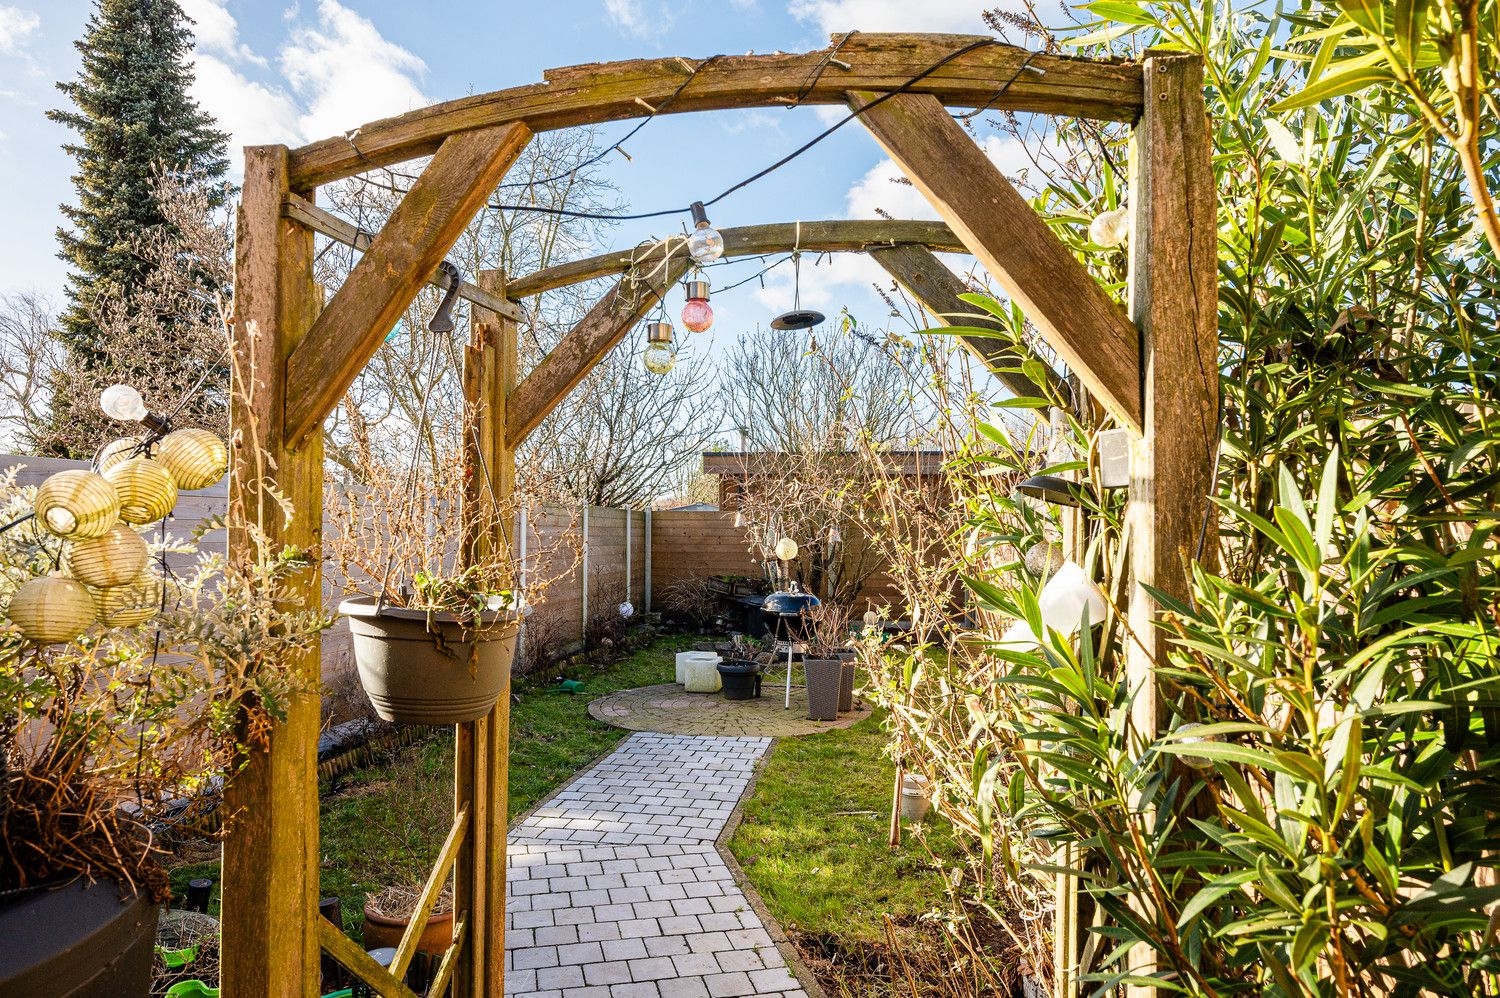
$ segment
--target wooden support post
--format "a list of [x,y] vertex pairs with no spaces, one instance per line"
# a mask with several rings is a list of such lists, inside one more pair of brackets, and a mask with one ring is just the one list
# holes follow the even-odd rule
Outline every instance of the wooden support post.
[[[313,279],[313,232],[282,218],[281,205],[288,192],[288,151],[282,146],[248,147],[236,233],[231,468],[228,511],[230,568],[255,555],[247,527],[257,523],[274,550],[284,544],[317,551],[322,519],[322,438],[315,433],[300,450],[288,445],[284,429],[286,360],[318,316],[322,297]],[[309,998],[318,994],[320,959],[317,907],[319,869],[316,747],[319,729],[319,698],[313,694],[289,705],[287,718],[272,728],[266,746],[252,749],[247,764],[228,784],[225,807],[230,834],[224,846],[221,976],[225,998]],[[320,570],[316,558],[298,587],[312,606],[321,604]],[[294,664],[316,682],[320,670],[317,640]],[[293,504],[290,523],[266,488],[269,482]]]
[[[1141,429],[1139,336],[1124,312],[1080,264],[934,96],[903,92],[864,112],[860,119],[969,249],[1025,313],[1069,367],[1124,425]],[[874,94],[850,94],[850,105],[857,109],[871,104]]]
[[[453,995],[468,998],[501,998],[504,989],[503,972],[508,784],[509,685],[508,679],[496,706],[467,733],[460,731],[459,778],[471,780],[475,812],[471,851],[460,854],[455,910],[464,910],[460,900],[467,900],[472,929],[466,957],[455,968]],[[512,514],[515,479],[514,451],[505,441],[506,409],[515,385],[519,342],[517,324],[509,317],[475,305],[472,314],[472,339],[465,356],[464,387],[471,428],[464,441],[466,460],[466,503],[498,503],[503,514]],[[497,525],[494,531],[465,539],[479,555],[506,546],[518,551],[515,516],[503,515],[497,524],[494,517],[484,516],[482,522]],[[476,281],[482,290],[503,300],[506,291],[503,273],[483,270]]]
[[516,448],[559,403],[660,299],[668,288],[683,276],[690,265],[690,259],[684,253],[673,257],[656,273],[637,280],[622,278],[536,366],[516,390],[508,411],[507,444]]
[[[957,297],[968,290],[961,279],[924,246],[908,244],[868,250],[869,255],[890,273],[942,326],[966,325],[1000,329],[996,321],[982,314],[982,310]],[[1017,396],[1035,396],[1045,387],[1053,398],[1067,399],[1067,386],[1052,369],[1035,357],[1027,358],[1015,351],[1006,340],[981,336],[962,335],[959,341]],[[1019,370],[1029,358],[1043,385],[1038,385],[1035,380]]]
[[[1127,641],[1127,678],[1133,698],[1134,736],[1148,742],[1159,734],[1166,718],[1152,668],[1166,662],[1167,638],[1154,624],[1158,608],[1146,589],[1147,585],[1185,600],[1190,590],[1192,560],[1214,567],[1217,543],[1208,499],[1219,436],[1219,379],[1217,321],[1217,220],[1210,137],[1203,97],[1202,62],[1196,55],[1152,51],[1144,61],[1145,109],[1132,143],[1130,194],[1132,216],[1129,310],[1142,335],[1143,433],[1133,452],[1128,522],[1132,576],[1127,620],[1135,638]],[[1152,973],[1151,954],[1144,947],[1131,957],[1136,973]],[[1154,995],[1154,988],[1128,988],[1133,996]]]
[[530,129],[514,124],[462,132],[445,139],[425,170],[409,190],[306,337],[286,363],[288,438],[299,441],[317,430],[441,262],[530,140]]

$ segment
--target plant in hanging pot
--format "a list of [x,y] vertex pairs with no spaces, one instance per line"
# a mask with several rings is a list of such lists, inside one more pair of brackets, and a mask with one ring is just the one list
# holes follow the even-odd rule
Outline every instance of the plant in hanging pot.
[[806,609],[804,614],[807,630],[807,648],[804,659],[810,720],[835,720],[839,710],[840,692],[845,664],[839,654],[847,649],[849,615],[847,609],[832,603],[823,603]]
[[508,686],[520,620],[531,609],[517,587],[518,572],[508,539],[515,509],[486,486],[490,476],[482,469],[468,475],[458,452],[439,450],[428,464],[393,470],[363,441],[354,450],[354,483],[335,483],[341,497],[328,508],[332,529],[328,545],[333,573],[350,596],[338,608],[349,623],[360,682],[380,718],[401,724],[447,725],[484,717]]

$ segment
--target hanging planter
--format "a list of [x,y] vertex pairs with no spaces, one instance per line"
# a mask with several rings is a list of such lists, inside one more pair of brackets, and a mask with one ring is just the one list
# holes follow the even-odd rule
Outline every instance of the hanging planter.
[[356,665],[362,686],[380,718],[401,724],[449,725],[478,719],[486,714],[508,686],[519,623],[508,611],[492,611],[462,618],[454,614],[380,605],[376,597],[360,596],[344,600],[338,611],[349,619]]

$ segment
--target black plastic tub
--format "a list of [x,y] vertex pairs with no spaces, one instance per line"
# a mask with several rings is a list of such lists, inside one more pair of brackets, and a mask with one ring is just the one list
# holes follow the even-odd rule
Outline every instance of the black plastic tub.
[[0,996],[44,996],[51,998],[145,998],[150,991],[153,955],[159,908],[143,894],[127,895],[122,901],[120,885],[110,880],[89,884],[79,881],[58,889],[40,890],[0,903]]
[[758,663],[742,660],[721,662],[717,667],[722,681],[722,692],[726,700],[742,700],[759,699],[761,692],[762,671]]

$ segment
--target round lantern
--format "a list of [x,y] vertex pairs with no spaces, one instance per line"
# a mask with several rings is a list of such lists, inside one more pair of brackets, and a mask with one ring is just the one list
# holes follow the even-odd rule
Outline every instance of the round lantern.
[[157,445],[155,460],[167,467],[179,490],[194,490],[206,488],[218,482],[228,470],[228,454],[226,445],[216,434],[204,429],[189,428],[177,430],[164,436]]
[[117,491],[120,503],[119,518],[128,523],[140,525],[154,522],[163,518],[174,508],[177,497],[177,487],[167,467],[158,461],[148,457],[134,457],[118,463],[104,473],[104,477]]
[[94,461],[95,470],[102,472],[117,464],[132,457],[145,454],[144,438],[137,436],[130,436],[116,439],[104,445],[96,454]]
[[781,561],[793,561],[798,557],[799,548],[796,542],[787,536],[777,540],[774,550],[775,557]]
[[704,332],[712,326],[714,315],[708,300],[710,288],[709,281],[700,279],[686,282],[686,303],[681,314],[681,319],[685,328],[692,332]]
[[97,603],[99,621],[108,627],[128,627],[137,626],[155,617],[161,610],[164,600],[164,583],[161,577],[147,570],[125,585],[91,591]]
[[104,537],[77,540],[70,543],[64,554],[64,566],[72,577],[92,588],[108,588],[126,585],[144,570],[149,559],[148,545],[136,531],[126,524],[118,522]]
[[67,643],[82,634],[95,621],[97,609],[93,598],[80,582],[55,575],[30,579],[19,588],[10,601],[8,616],[26,639],[43,644]]
[[648,346],[642,354],[644,366],[653,374],[664,375],[670,372],[675,364],[676,349],[673,345],[673,329],[670,323],[665,321],[651,321],[646,324]]
[[116,490],[108,480],[92,471],[69,470],[53,474],[38,488],[33,508],[38,521],[53,534],[68,539],[99,537],[107,533],[119,518],[120,504]]

